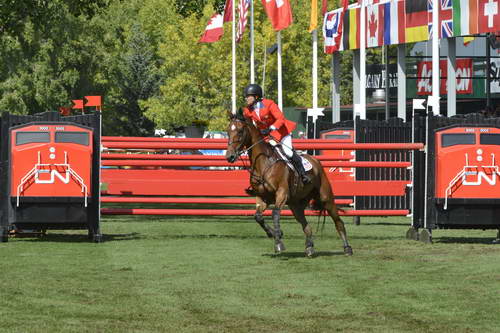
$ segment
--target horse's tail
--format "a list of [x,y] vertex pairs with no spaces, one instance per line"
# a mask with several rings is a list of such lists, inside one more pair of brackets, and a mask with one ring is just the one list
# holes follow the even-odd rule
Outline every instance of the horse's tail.
[[[319,194],[318,197],[314,197],[311,202],[310,206],[312,210],[316,210],[319,211],[319,215],[321,216],[322,215],[326,212],[326,209],[324,204],[319,198]],[[341,212],[345,212],[345,210],[337,206],[336,205],[337,211]]]
[[[320,200],[320,196],[318,191],[314,196],[310,202],[310,206],[311,210],[318,211],[318,215],[317,228],[316,232],[320,231],[319,230],[323,231],[325,226],[326,213],[326,209],[324,203]],[[323,215],[323,221],[321,224],[321,218]],[[321,230],[320,228],[321,225]]]
[[[323,231],[325,226],[326,221],[327,211],[324,202],[321,201],[319,191],[312,199],[310,203],[310,206],[312,210],[318,211],[318,216],[317,233],[320,229],[320,224],[321,226],[321,231]],[[345,210],[336,206],[337,212],[345,212]],[[321,223],[321,217],[323,217],[323,221]]]

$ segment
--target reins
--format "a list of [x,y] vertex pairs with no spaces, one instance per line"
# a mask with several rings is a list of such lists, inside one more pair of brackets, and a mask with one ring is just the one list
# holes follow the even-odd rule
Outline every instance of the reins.
[[[251,145],[247,149],[240,150],[245,141],[240,135],[240,140],[236,141],[230,141],[228,144],[240,143],[236,149],[236,157],[237,155],[235,162],[239,158],[245,153],[250,153],[252,148],[257,145],[265,141],[265,138],[263,137]],[[263,184],[265,183],[264,176],[255,174],[251,165],[247,166],[245,160],[241,159],[244,169],[248,171],[250,175],[250,178],[254,180],[258,183]],[[266,170],[273,166],[271,163],[261,174],[265,174]],[[271,157],[264,154],[268,159]],[[243,121],[238,119],[237,121]],[[275,139],[272,136],[270,137]],[[249,131],[248,127],[247,128]],[[257,161],[257,156],[256,159]]]

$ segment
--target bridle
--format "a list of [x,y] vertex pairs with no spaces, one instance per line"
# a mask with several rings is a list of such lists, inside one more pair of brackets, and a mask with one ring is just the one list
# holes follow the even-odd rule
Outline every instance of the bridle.
[[[249,135],[248,127],[245,127],[241,130],[237,130],[239,140],[229,141],[227,146],[231,146],[232,144],[239,143],[239,144],[235,150],[236,157],[235,161],[242,155],[249,152],[256,145],[264,141],[264,138],[261,139],[254,143],[246,149],[240,150],[243,146],[247,140],[247,136]],[[242,123],[245,121],[238,119],[233,119],[233,121],[242,122]],[[245,136],[244,137],[239,133],[243,132]],[[245,128],[247,128],[246,132]]]
[[[245,142],[247,133],[244,128],[242,129],[237,131],[237,134],[238,140],[231,141],[231,139],[228,143],[228,146],[230,146],[236,143],[240,143],[239,144],[236,149],[235,147],[235,152],[238,157],[245,151],[241,152],[240,151],[240,150]],[[244,121],[237,119],[233,119],[233,121],[242,122]],[[245,136],[245,138],[239,133],[243,132]]]

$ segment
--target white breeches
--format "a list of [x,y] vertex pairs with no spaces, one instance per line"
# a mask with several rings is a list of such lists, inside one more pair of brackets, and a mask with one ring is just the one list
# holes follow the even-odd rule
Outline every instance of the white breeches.
[[[290,134],[283,137],[280,142],[284,152],[287,156],[289,158],[291,158],[293,154],[292,138]],[[278,143],[275,142],[277,141],[271,140],[268,142],[273,146],[274,146]]]

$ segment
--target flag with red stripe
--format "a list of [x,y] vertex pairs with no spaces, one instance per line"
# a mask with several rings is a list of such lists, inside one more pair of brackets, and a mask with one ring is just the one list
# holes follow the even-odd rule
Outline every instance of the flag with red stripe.
[[250,0],[240,0],[239,3],[238,12],[239,18],[238,22],[236,38],[236,42],[240,42],[244,33],[247,22],[249,6],[250,6]]
[[366,33],[367,47],[377,47],[383,45],[384,29],[384,6],[377,4],[374,4],[366,6]]

